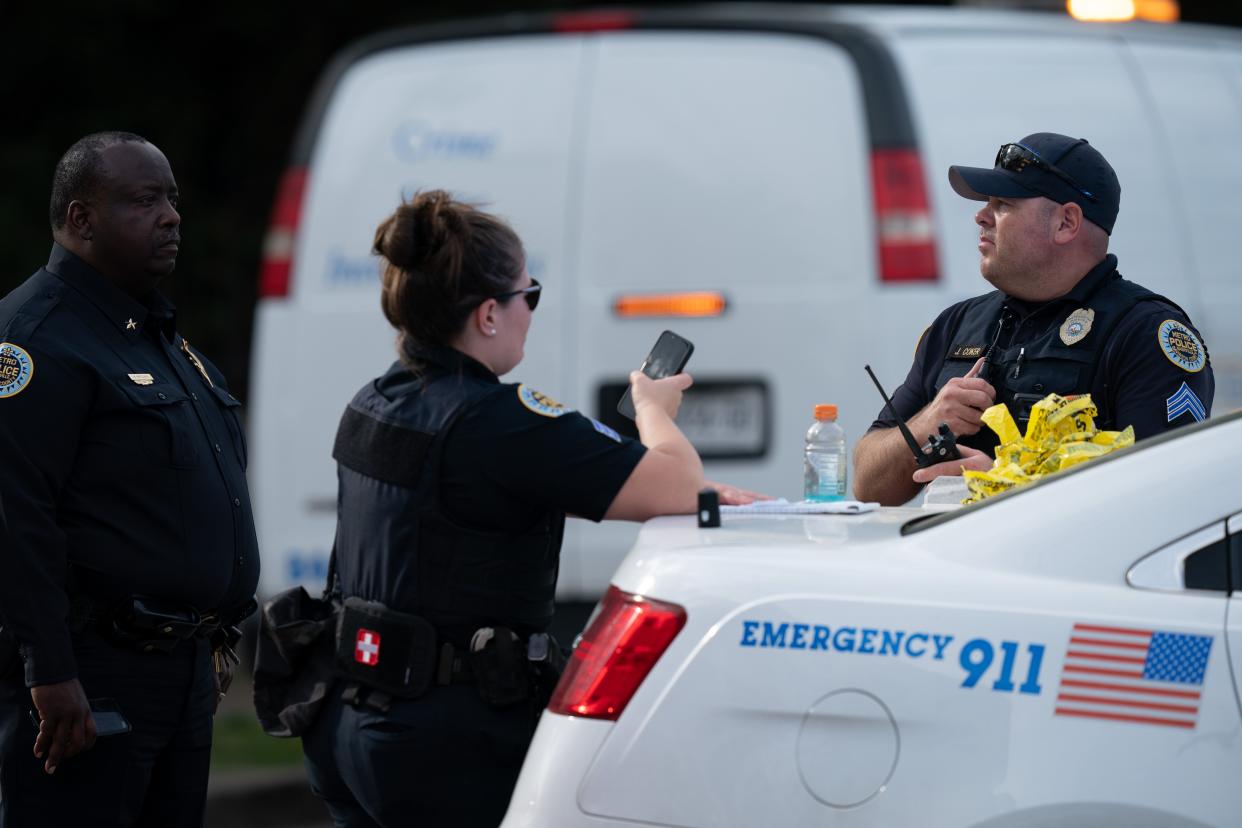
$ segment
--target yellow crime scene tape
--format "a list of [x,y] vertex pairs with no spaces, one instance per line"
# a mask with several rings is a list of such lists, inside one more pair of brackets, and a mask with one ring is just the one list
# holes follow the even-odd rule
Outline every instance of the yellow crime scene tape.
[[1020,433],[1006,405],[1002,403],[994,405],[983,412],[982,421],[1000,437],[992,469],[985,471],[965,471],[963,475],[970,495],[961,502],[968,504],[1016,487],[1025,485],[1074,465],[1091,460],[1134,443],[1133,427],[1127,426],[1123,431],[1096,431],[1093,418],[1099,413],[1089,395],[1067,397],[1051,394],[1033,406],[1025,436]]

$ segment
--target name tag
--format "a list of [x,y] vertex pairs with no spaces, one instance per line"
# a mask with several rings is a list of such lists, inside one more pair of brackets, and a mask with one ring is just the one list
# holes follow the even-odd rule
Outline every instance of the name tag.
[[950,353],[949,358],[954,359],[977,359],[983,355],[985,350],[985,346],[979,345],[954,345]]

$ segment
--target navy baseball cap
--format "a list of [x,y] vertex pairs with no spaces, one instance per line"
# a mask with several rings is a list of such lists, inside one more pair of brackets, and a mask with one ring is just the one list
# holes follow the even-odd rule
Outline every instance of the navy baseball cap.
[[951,186],[959,195],[972,200],[987,201],[989,197],[1025,198],[1043,196],[1062,204],[1073,202],[1081,207],[1086,218],[1111,234],[1119,208],[1120,184],[1113,169],[1102,155],[1084,139],[1076,139],[1054,133],[1034,133],[1017,142],[1003,145],[998,152],[992,169],[951,165],[948,173]]

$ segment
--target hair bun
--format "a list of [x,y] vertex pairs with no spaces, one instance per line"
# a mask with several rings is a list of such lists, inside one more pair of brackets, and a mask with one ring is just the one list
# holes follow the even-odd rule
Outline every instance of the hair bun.
[[447,191],[427,190],[402,203],[376,228],[373,251],[385,259],[380,270],[381,306],[387,319],[398,329],[403,343],[449,344],[464,328],[467,315],[484,300],[511,289],[523,272],[525,254],[520,241],[512,229],[501,220],[465,202],[455,201]]
[[419,262],[431,252],[442,247],[466,228],[466,224],[450,194],[443,190],[434,190],[416,194],[410,201],[402,203],[393,214],[377,228],[374,250],[393,264],[407,270],[418,269]]

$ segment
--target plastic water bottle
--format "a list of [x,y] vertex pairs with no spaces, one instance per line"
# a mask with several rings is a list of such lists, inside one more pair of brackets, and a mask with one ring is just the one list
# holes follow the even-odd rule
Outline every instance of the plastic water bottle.
[[805,451],[804,474],[804,499],[814,501],[829,501],[842,500],[846,497],[847,475],[847,453],[844,430],[837,422],[837,405],[821,404],[814,407],[815,422],[807,432]]

